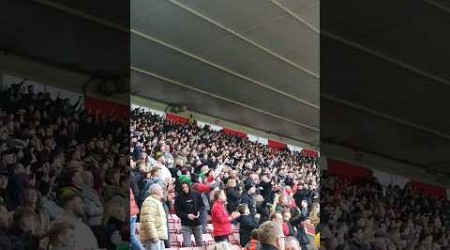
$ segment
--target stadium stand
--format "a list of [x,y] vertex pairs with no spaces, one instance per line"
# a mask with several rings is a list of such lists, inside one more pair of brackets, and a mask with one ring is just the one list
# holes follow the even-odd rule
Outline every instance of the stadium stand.
[[[138,108],[132,111],[131,120],[131,187],[138,208],[142,212],[156,200],[164,207],[165,219],[160,218],[161,214],[155,212],[151,215],[156,223],[149,223],[146,211],[142,222],[142,214],[137,214],[138,221],[133,249],[142,249],[158,242],[164,242],[166,248],[175,249],[213,247],[217,241],[225,240],[234,245],[245,248],[244,242],[248,242],[250,234],[245,232],[256,228],[265,221],[271,220],[278,221],[286,236],[293,236],[299,239],[303,249],[310,249],[313,243],[309,236],[315,236],[315,226],[319,223],[318,188],[319,174],[317,153],[310,151],[306,154],[289,150],[285,144],[278,143],[267,145],[249,141],[245,133],[224,128],[220,130],[211,129],[208,125],[200,127],[194,119],[184,119],[173,114],[157,114]],[[168,237],[154,234],[149,238],[147,231],[161,232],[165,230]],[[162,186],[165,193],[153,192],[155,184]],[[196,242],[195,232],[201,233],[201,242]],[[224,190],[225,198],[220,198],[219,191]],[[160,221],[167,221],[166,227]],[[183,237],[191,237],[186,241]]]
[[[40,85],[28,85],[25,81],[4,85],[0,95],[1,108],[0,121],[1,130],[0,197],[0,249],[123,249],[129,246],[128,211],[129,141],[128,117],[109,115],[85,108],[82,95],[75,103],[69,98],[45,91]],[[48,88],[56,92],[57,88]]]
[[324,171],[321,177],[321,204],[323,208],[321,214],[321,224],[317,231],[321,238],[321,249],[436,249],[450,249],[450,203],[445,194],[445,189],[428,184],[405,178],[393,178],[394,176],[386,173],[382,174],[373,170],[339,161],[327,159],[328,170]]

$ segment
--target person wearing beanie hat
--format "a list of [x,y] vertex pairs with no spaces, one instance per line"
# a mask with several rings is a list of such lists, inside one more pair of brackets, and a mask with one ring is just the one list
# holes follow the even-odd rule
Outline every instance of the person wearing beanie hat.
[[179,183],[181,184],[185,183],[189,185],[190,186],[192,186],[192,181],[189,175],[188,175],[183,174],[179,176],[178,179]]
[[157,161],[159,161],[160,158],[164,156],[164,153],[160,151],[156,152],[155,151],[153,158]]

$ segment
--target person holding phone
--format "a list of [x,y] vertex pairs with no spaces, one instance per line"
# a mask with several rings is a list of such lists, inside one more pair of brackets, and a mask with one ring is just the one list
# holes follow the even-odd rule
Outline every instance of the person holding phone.
[[197,247],[203,245],[202,230],[202,226],[200,218],[200,212],[203,208],[204,204],[200,194],[197,192],[191,190],[191,187],[188,183],[184,182],[181,185],[181,192],[177,196],[175,202],[175,209],[177,216],[181,219],[181,223],[182,227],[181,230],[183,237],[183,247],[192,247],[191,236],[193,233],[195,240]]

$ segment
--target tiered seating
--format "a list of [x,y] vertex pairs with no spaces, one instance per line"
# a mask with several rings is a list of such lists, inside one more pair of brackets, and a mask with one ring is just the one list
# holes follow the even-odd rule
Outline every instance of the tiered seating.
[[[168,220],[169,224],[169,228],[170,240],[171,249],[186,249],[182,247],[183,237],[181,233],[181,221],[179,217],[175,214],[170,214]],[[213,226],[210,222],[210,217],[208,217],[207,233],[202,235],[206,246],[210,246],[215,243],[214,238],[212,235]],[[239,223],[234,228],[233,233],[230,237],[230,243],[234,245],[240,245],[239,232]],[[307,234],[314,236],[315,232],[314,226],[308,220],[304,223]],[[193,243],[193,247],[188,247],[188,249],[195,249],[197,245],[193,234],[191,240]]]
[[[183,248],[182,248],[183,236],[181,233],[181,221],[179,217],[175,214],[170,214],[168,219],[169,225],[170,242],[171,248],[176,249],[185,249]],[[206,247],[214,244],[215,242],[213,237],[211,233],[213,228],[212,224],[208,224],[207,227],[207,233],[203,235],[203,239],[205,243]],[[191,238],[194,248],[196,248],[197,244],[196,244],[194,236],[192,234]],[[193,249],[190,247],[188,247],[188,249]]]
[[[193,247],[182,247],[183,237],[181,233],[181,221],[179,217],[175,214],[170,214],[168,220],[169,224],[170,244],[171,248],[169,248],[170,250],[195,249],[204,249],[204,247],[197,247],[194,236],[191,236],[191,240],[193,243]],[[208,217],[207,232],[206,234],[203,234],[203,238],[206,247],[210,247],[215,243],[214,238],[212,235],[213,226],[210,222],[210,217]],[[230,237],[230,243],[237,246],[240,246],[239,227],[239,223],[234,228],[233,233]],[[304,223],[307,234],[314,236],[315,232],[314,226],[308,220]]]

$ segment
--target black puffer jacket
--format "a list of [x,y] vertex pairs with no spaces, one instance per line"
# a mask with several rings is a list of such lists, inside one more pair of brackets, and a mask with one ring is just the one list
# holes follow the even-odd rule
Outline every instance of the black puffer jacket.
[[252,217],[253,215],[253,218],[256,214],[257,213],[255,201],[252,195],[246,192],[247,193],[242,194],[241,203],[246,204],[247,204],[250,211]]
[[251,231],[259,226],[255,218],[250,215],[242,215],[239,219],[240,225],[239,231],[240,237],[240,243],[242,247],[246,247],[244,246],[250,241]]
[[179,192],[175,200],[175,208],[177,216],[181,219],[181,224],[187,226],[199,226],[201,223],[199,217],[193,220],[188,219],[188,214],[200,215],[200,211],[204,206],[204,204],[200,194],[197,192],[193,191],[189,187],[189,193]]
[[226,189],[227,203],[227,209],[230,214],[234,211],[236,211],[238,207],[240,202],[241,196],[237,188],[229,187]]

